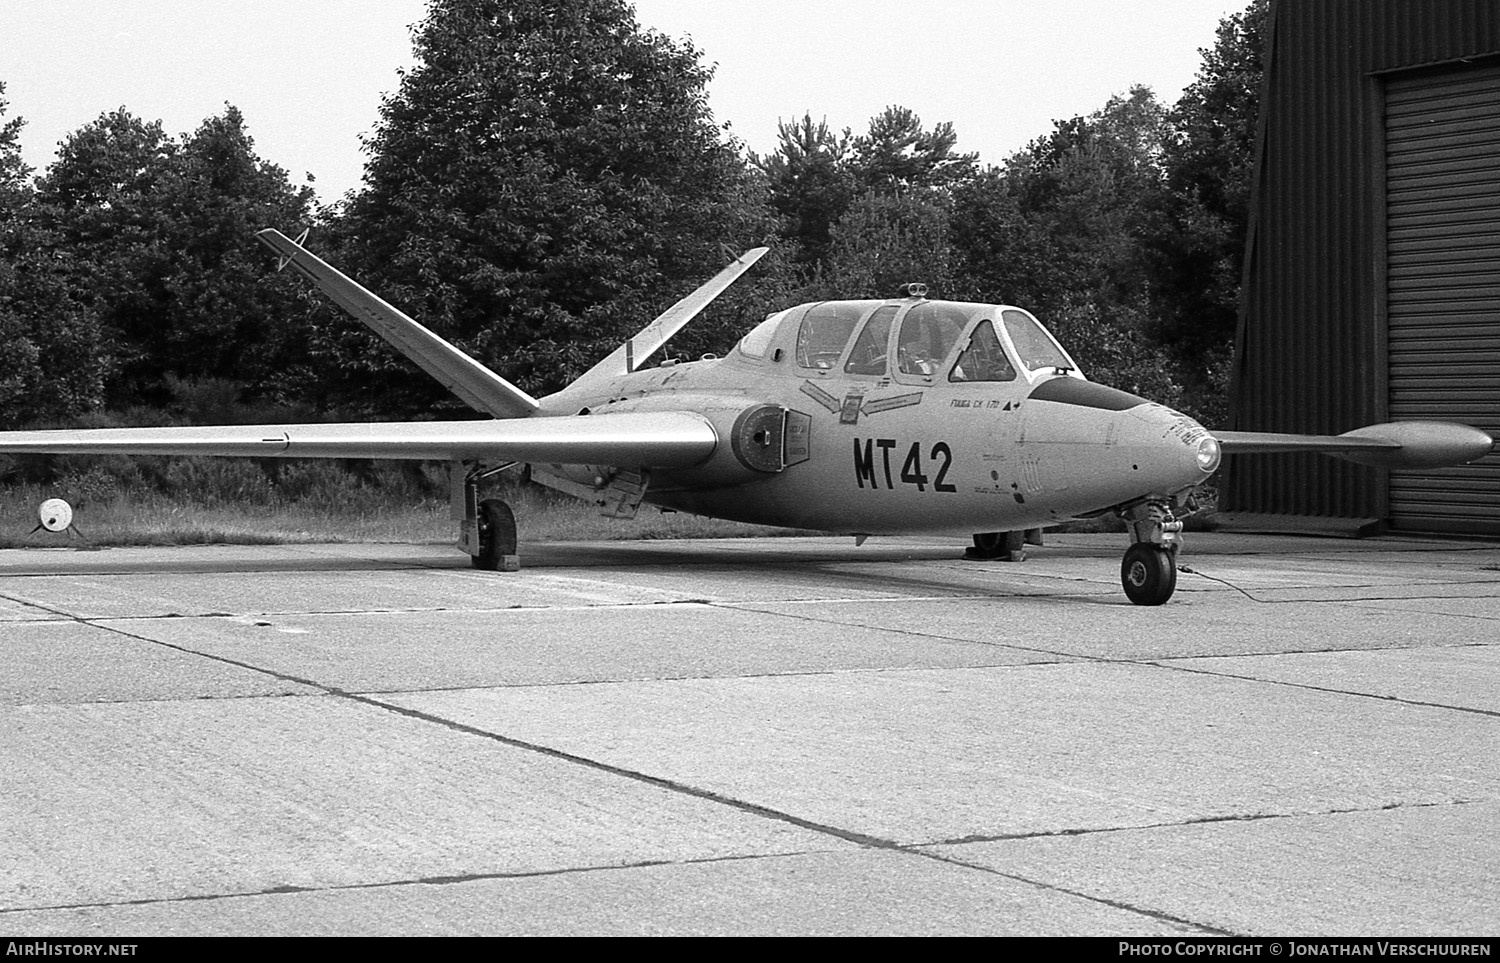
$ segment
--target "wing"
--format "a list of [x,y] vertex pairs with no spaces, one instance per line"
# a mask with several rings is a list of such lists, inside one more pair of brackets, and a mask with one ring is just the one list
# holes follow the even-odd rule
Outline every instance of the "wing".
[[662,468],[688,467],[707,459],[719,444],[711,423],[694,413],[660,412],[474,421],[143,428],[0,432],[0,452],[275,457],[507,461]]
[[1410,469],[1430,468],[1466,464],[1491,453],[1495,444],[1490,435],[1472,427],[1455,423],[1414,421],[1373,425],[1335,436],[1231,431],[1212,432],[1225,454],[1241,454],[1313,451],[1330,454],[1361,464],[1387,468]]
[[649,357],[695,317],[766,253],[770,248],[760,247],[745,252],[713,278],[665,311],[635,335],[569,385],[570,390],[596,381],[629,373],[640,367]]
[[258,231],[257,238],[281,255],[283,267],[289,263],[311,280],[327,295],[352,315],[364,323],[471,407],[497,418],[525,417],[536,413],[539,407],[537,400],[490,370],[275,229]]

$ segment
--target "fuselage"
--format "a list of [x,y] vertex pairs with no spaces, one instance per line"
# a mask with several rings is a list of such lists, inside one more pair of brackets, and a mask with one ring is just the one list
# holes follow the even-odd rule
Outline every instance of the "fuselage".
[[716,425],[722,448],[704,466],[652,472],[645,500],[662,507],[735,520],[849,533],[967,533],[1039,527],[1179,492],[1205,480],[1218,466],[1218,445],[1197,422],[1162,405],[1085,380],[1074,361],[1029,313],[1007,305],[906,299],[808,303],[773,315],[747,335],[727,357],[645,369],[543,398],[543,414],[695,411]]

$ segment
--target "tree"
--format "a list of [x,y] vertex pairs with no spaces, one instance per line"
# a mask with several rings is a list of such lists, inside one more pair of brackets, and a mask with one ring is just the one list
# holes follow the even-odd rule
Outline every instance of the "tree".
[[160,284],[171,308],[161,342],[166,373],[190,381],[224,376],[242,384],[251,396],[288,401],[317,376],[307,357],[307,324],[303,281],[269,271],[274,258],[253,238],[256,231],[272,226],[290,230],[313,219],[313,194],[310,187],[293,188],[284,169],[257,156],[240,111],[227,103],[224,114],[206,119],[193,134],[185,136],[171,166],[171,175],[151,202],[162,236],[169,240]]
[[20,143],[20,134],[25,122],[23,118],[18,117],[5,121],[4,116],[9,104],[4,96],[5,84],[0,80],[0,122],[0,156],[0,200],[10,202],[27,191],[32,170],[23,160]]
[[1127,96],[1116,96],[1091,115],[1058,122],[1051,134],[1037,139],[1008,160],[1002,171],[987,173],[956,190],[962,200],[955,215],[955,238],[968,285],[977,288],[999,285],[1019,292],[1041,311],[1084,300],[1093,301],[1107,314],[1116,308],[1144,311],[1146,291],[1141,272],[1137,238],[1143,207],[1160,187],[1159,144],[1165,113],[1148,87],[1134,87]]
[[953,194],[976,176],[976,155],[955,153],[957,138],[951,124],[942,123],[929,133],[914,111],[893,105],[872,119],[867,133],[851,140],[848,130],[836,139],[824,123],[814,126],[808,114],[799,125],[782,125],[779,153],[759,164],[771,181],[771,200],[785,217],[783,233],[800,242],[802,297],[892,296],[903,282],[922,281],[943,296],[951,293],[950,249],[947,238]]
[[814,125],[810,114],[805,114],[800,122],[778,124],[778,151],[764,158],[752,155],[752,163],[765,175],[768,185],[768,202],[782,219],[781,237],[797,245],[796,259],[809,277],[826,261],[832,241],[833,226],[848,210],[856,194],[856,181],[848,165],[852,137],[848,130],[836,136],[824,120]]
[[897,193],[913,189],[946,190],[972,176],[976,169],[977,153],[954,153],[958,137],[951,123],[942,122],[929,132],[915,113],[906,107],[889,106],[880,114],[871,119],[868,132],[853,141],[850,169],[861,190],[879,193]]
[[1170,132],[1163,145],[1165,183],[1146,233],[1149,271],[1155,293],[1157,322],[1152,334],[1182,357],[1187,368],[1201,376],[1200,394],[1222,396],[1226,389],[1227,369],[1236,322],[1250,198],[1268,8],[1267,0],[1255,0],[1242,12],[1221,20],[1214,47],[1201,51],[1204,60],[1195,78],[1168,116]]
[[[704,90],[711,73],[692,46],[640,28],[624,0],[436,0],[414,34],[415,66],[383,104],[377,129],[367,143],[366,187],[350,201],[340,229],[343,261],[405,309],[503,374],[537,392],[559,387],[670,303],[663,291],[711,274],[723,265],[722,242],[745,248],[769,234],[773,225],[737,151],[712,120]],[[332,317],[322,345],[351,382],[408,408],[447,402],[437,388],[409,378],[409,367]]]
[[949,297],[951,281],[947,239],[949,219],[948,207],[937,198],[918,193],[903,195],[865,194],[833,228],[832,242],[824,273],[816,285],[805,293],[824,298],[895,298],[902,283],[921,282],[928,284],[935,297]]
[[1151,293],[1144,274],[1140,235],[1150,203],[1163,184],[1160,160],[1166,113],[1149,88],[1135,87],[1126,95],[1113,97],[1094,113],[1056,123],[1054,130],[1011,157],[1002,170],[990,170],[956,188],[951,234],[957,290],[978,300],[1002,299],[1036,311],[1094,378],[1173,404],[1181,401],[1181,379],[1147,337],[1152,315]]
[[0,82],[0,426],[16,427],[37,422],[53,422],[87,410],[100,402],[109,362],[100,348],[99,326],[75,296],[71,280],[78,263],[68,251],[58,249],[47,232],[35,222],[35,195],[29,180],[32,171],[21,159],[19,136],[24,124],[23,118],[4,119],[8,105]]
[[112,404],[163,403],[172,395],[171,381],[230,377],[254,394],[281,393],[305,351],[300,292],[290,280],[266,276],[272,258],[255,242],[254,231],[269,225],[293,226],[308,220],[312,191],[292,189],[283,170],[256,157],[240,111],[228,104],[225,111],[179,141],[165,134],[159,122],[147,122],[122,109],[105,114],[64,140],[57,161],[38,182],[37,219],[50,233],[53,253],[65,252],[75,260],[70,278],[77,298],[92,311],[115,363],[108,394]]
[[1019,180],[1002,168],[988,168],[954,191],[949,235],[955,279],[954,298],[985,302],[997,301],[1031,307],[1040,312],[1047,312],[1055,295],[1065,289],[1070,282],[1047,224],[1023,209]]

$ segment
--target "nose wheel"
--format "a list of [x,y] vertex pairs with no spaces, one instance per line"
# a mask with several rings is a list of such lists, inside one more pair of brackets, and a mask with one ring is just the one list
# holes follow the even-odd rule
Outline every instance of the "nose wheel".
[[1121,568],[1121,580],[1126,595],[1132,603],[1145,606],[1161,606],[1173,596],[1177,581],[1177,557],[1183,525],[1176,512],[1192,513],[1197,508],[1190,492],[1169,500],[1163,497],[1149,497],[1121,511],[1120,515],[1127,523],[1133,542],[1125,553]]
[[1152,606],[1164,604],[1174,593],[1177,579],[1176,554],[1174,549],[1151,543],[1135,543],[1127,549],[1122,562],[1121,575],[1124,591],[1130,601],[1137,605]]

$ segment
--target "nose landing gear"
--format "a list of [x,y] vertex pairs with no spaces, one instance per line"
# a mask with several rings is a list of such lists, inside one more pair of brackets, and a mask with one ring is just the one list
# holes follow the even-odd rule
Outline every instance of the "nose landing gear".
[[1123,587],[1127,596],[1134,604],[1150,606],[1161,605],[1170,599],[1175,589],[1177,577],[1175,548],[1167,548],[1148,543],[1135,543],[1127,549],[1122,563],[1121,574]]
[[1174,593],[1177,581],[1177,554],[1180,548],[1183,523],[1174,515],[1174,509],[1181,509],[1190,514],[1197,507],[1189,495],[1179,503],[1161,498],[1148,499],[1121,511],[1121,516],[1129,526],[1133,542],[1125,553],[1121,568],[1121,579],[1125,593],[1133,604],[1156,607],[1167,602]]

